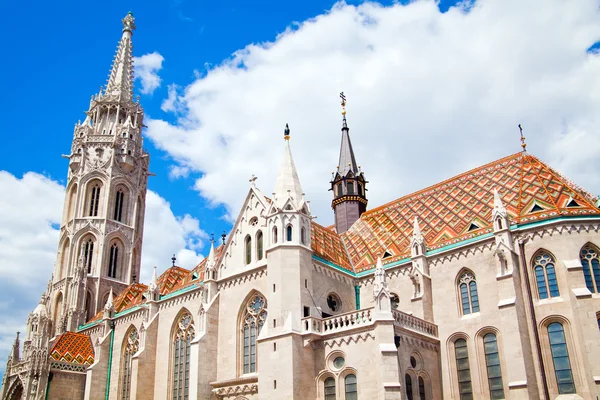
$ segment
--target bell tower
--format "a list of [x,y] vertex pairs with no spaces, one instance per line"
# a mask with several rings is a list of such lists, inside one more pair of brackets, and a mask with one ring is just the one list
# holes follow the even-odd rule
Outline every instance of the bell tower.
[[335,215],[335,227],[338,234],[346,232],[360,217],[366,210],[368,200],[366,197],[366,181],[363,173],[357,165],[350,138],[346,117],[346,98],[343,92],[340,94],[343,119],[341,144],[339,160],[336,172],[332,174],[331,188],[330,189],[333,193],[332,207]]
[[133,99],[133,73],[132,34],[136,27],[132,13],[128,13],[122,21],[123,25],[122,33],[105,90],[101,87],[99,93],[91,97],[85,120],[76,124],[70,154],[63,156],[69,160],[66,192],[57,258],[54,269],[50,299],[50,316],[53,334],[75,330],[102,309],[111,290],[116,294],[140,277],[140,263],[149,160],[149,156],[143,149],[142,129],[144,112],[138,100]]

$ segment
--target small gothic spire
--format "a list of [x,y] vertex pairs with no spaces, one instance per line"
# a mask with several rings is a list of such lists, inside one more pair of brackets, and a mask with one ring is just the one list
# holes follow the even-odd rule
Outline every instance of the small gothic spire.
[[340,154],[337,171],[342,177],[346,176],[351,171],[355,176],[361,173],[358,168],[349,135],[349,130],[346,119],[346,106],[347,100],[343,92],[340,93],[343,119],[342,129],[342,136]]
[[105,92],[106,95],[119,96],[122,101],[133,101],[133,65],[132,42],[131,38],[134,30],[136,29],[133,16],[130,11],[122,21],[123,25],[122,36],[118,46],[109,77]]
[[521,146],[523,150],[523,152],[526,152],[526,143],[525,139],[526,139],[523,134],[523,130],[520,123],[519,125],[518,123],[518,127],[520,131],[520,134]]
[[16,333],[16,337],[13,344],[12,349],[10,356],[14,362],[18,361],[20,358],[20,333],[18,330]]
[[283,207],[284,204],[290,196],[293,200],[295,207],[300,208],[300,204],[302,200],[302,195],[303,191],[300,182],[292,156],[290,148],[289,135],[289,128],[286,123],[286,137],[283,160],[280,166],[275,185],[274,195],[274,199],[279,207]]
[[211,245],[209,255],[208,254],[207,267],[209,268],[213,268],[215,263],[214,248],[214,237],[211,241]]
[[114,311],[114,297],[112,288],[111,288],[105,305],[104,308],[105,311]]
[[158,287],[157,278],[157,268],[158,267],[154,266],[150,285],[149,286],[149,287],[151,291],[154,290]]

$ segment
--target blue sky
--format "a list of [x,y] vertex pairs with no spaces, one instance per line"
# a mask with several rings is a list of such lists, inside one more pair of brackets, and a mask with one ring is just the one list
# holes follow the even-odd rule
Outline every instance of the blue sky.
[[121,30],[121,20],[130,9],[135,15],[134,54],[138,57],[152,54],[163,61],[148,74],[161,82],[151,93],[141,94],[142,81],[136,80],[147,123],[145,144],[151,155],[150,190],[142,280],[155,264],[164,271],[173,253],[181,255],[183,266],[190,268],[206,253],[208,234],[228,231],[246,194],[250,175],[256,173],[263,193],[270,194],[279,159],[283,126],[289,121],[292,132],[292,149],[302,183],[320,224],[332,223],[328,180],[337,163],[340,118],[337,94],[343,89],[348,97],[348,116],[355,152],[370,181],[370,208],[519,150],[517,123],[523,124],[531,151],[594,194],[600,193],[598,115],[600,17],[596,0],[583,0],[566,5],[558,0],[489,0],[456,4],[452,1],[380,2],[288,1],[107,1],[101,4],[81,2],[26,2],[10,0],[0,3],[0,34],[5,37],[0,75],[4,95],[0,99],[0,125],[4,131],[0,155],[0,313],[7,322],[0,330],[0,374],[16,329],[23,329],[27,313],[33,309],[52,271],[68,161],[59,156],[69,151],[74,122],[83,118],[91,95],[105,84]]

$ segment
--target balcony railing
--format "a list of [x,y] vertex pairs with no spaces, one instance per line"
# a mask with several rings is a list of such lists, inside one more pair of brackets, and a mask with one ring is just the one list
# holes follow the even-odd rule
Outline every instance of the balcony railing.
[[438,329],[436,325],[414,316],[398,310],[394,309],[391,311],[395,321],[395,325],[408,330],[414,331],[428,335],[437,338],[438,336]]

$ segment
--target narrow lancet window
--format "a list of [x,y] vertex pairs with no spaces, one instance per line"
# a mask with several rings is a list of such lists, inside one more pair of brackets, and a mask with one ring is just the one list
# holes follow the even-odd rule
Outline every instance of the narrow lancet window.
[[83,260],[88,274],[92,274],[92,263],[94,247],[94,243],[92,239],[90,238],[85,241],[83,247]]
[[108,276],[111,278],[116,278],[117,276],[118,265],[119,257],[119,247],[117,243],[115,243],[111,246],[110,250],[109,259],[109,263]]
[[250,264],[252,259],[251,254],[252,245],[251,241],[251,237],[248,235],[245,240],[245,263],[246,265]]
[[124,190],[120,189],[116,192],[115,200],[114,211],[113,219],[117,221],[122,222],[123,213],[124,199],[125,195],[124,194]]
[[460,400],[473,400],[473,392],[472,388],[468,353],[467,344],[465,339],[457,339],[454,344],[455,350],[455,354],[458,378]]
[[257,245],[257,250],[256,248],[257,256],[257,260],[262,260],[263,256],[263,235],[262,231],[259,231],[257,234],[257,239],[256,237]]
[[131,391],[131,380],[132,356],[139,350],[139,339],[137,330],[133,328],[126,337],[124,344],[122,363],[122,373],[121,382],[122,386],[121,391],[121,400],[129,400]]
[[350,374],[345,377],[345,400],[357,400],[357,380],[356,375],[352,374]]
[[557,322],[549,324],[548,329],[548,333],[556,379],[559,391],[559,394],[569,394],[576,393],[570,362],[563,325]]
[[99,203],[100,199],[100,194],[101,188],[100,184],[96,183],[92,186],[91,190],[89,202],[89,214],[87,215],[94,217],[98,216]]
[[490,333],[483,337],[484,350],[485,356],[489,387],[491,399],[505,399],[501,371],[498,347],[496,334]]

